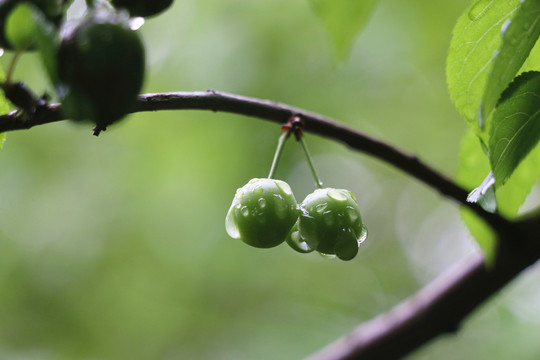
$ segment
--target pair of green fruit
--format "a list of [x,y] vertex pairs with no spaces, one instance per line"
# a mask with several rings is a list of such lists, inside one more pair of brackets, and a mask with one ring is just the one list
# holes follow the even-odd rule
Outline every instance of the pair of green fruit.
[[359,244],[365,239],[366,229],[363,224],[356,198],[350,191],[342,189],[326,188],[316,190],[307,196],[302,203],[298,204],[289,185],[282,180],[254,178],[237,191],[226,218],[226,230],[231,238],[240,239],[249,245],[260,248],[269,248],[277,246],[285,241],[296,251],[303,253],[308,253],[315,250],[326,255],[334,255],[343,260],[352,260],[358,252]]
[[65,23],[66,12],[72,0],[0,0],[0,47],[21,51],[37,49],[41,55],[52,82],[62,103],[62,112],[65,117],[77,121],[88,120],[96,124],[93,134],[97,135],[109,125],[123,117],[134,109],[136,98],[143,85],[145,69],[145,50],[138,33],[129,27],[129,16],[146,17],[155,15],[171,5],[172,0],[110,0],[110,6],[101,6],[89,9],[86,15],[75,22]]

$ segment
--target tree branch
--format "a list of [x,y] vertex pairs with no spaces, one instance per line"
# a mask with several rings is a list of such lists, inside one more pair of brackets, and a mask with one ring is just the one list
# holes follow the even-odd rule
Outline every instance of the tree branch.
[[[323,349],[308,359],[312,360],[365,359],[398,359],[417,349],[439,335],[457,331],[461,321],[484,301],[503,287],[525,268],[536,262],[540,255],[539,247],[531,241],[528,246],[522,246],[524,242],[515,243],[499,251],[500,255],[492,269],[486,269],[482,256],[477,254],[459,264],[409,299],[398,305],[389,312],[364,323],[348,335]],[[511,240],[503,243],[510,244]]]
[[[476,204],[467,202],[468,191],[459,186],[422,162],[415,156],[405,153],[390,145],[332,121],[328,118],[286,105],[264,100],[209,90],[204,92],[180,92],[147,94],[139,95],[134,112],[166,110],[202,110],[221,111],[255,117],[283,124],[293,115],[301,115],[305,122],[305,131],[313,133],[345,144],[355,150],[360,151],[375,157],[401,170],[436,190],[447,197],[451,198],[474,211],[497,231],[507,233],[513,232],[514,228],[512,224],[496,214],[489,213]],[[23,129],[28,129],[34,126],[62,120],[59,104],[39,107],[34,114],[11,113],[0,117],[0,132]]]
[[[488,213],[477,205],[466,202],[467,191],[428,166],[414,156],[405,153],[383,142],[336,123],[325,117],[279,103],[213,91],[200,92],[183,92],[139,95],[134,112],[148,111],[193,109],[229,112],[284,123],[293,115],[299,115],[304,119],[306,131],[343,143],[351,148],[373,156],[401,170],[448,197],[472,209],[498,232],[500,239],[495,263],[491,269],[485,269],[482,256],[477,255],[422,290],[416,295],[387,313],[367,322],[348,336],[315,355],[313,359],[351,359],[361,357],[365,359],[392,359],[401,357],[442,333],[455,331],[463,319],[481,303],[501,288],[520,272],[540,258],[540,247],[536,240],[538,224],[530,221],[513,223],[495,214]],[[0,117],[0,132],[30,128],[34,126],[62,120],[60,105],[41,105],[31,114],[14,112]]]

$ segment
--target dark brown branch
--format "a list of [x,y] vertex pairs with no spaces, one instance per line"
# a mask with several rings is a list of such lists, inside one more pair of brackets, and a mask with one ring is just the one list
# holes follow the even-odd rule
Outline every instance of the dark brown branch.
[[369,154],[392,165],[449,197],[472,209],[495,229],[509,234],[514,230],[511,224],[499,216],[485,211],[481,207],[466,200],[468,192],[422,162],[417,157],[405,153],[388,144],[337,123],[328,118],[279,103],[209,90],[205,92],[182,92],[139,95],[138,111],[174,110],[183,109],[195,109],[230,112],[272,121],[283,124],[293,115],[300,114],[305,122],[305,130],[318,135],[341,142],[356,150]]
[[[484,301],[503,287],[525,268],[536,262],[540,255],[536,241],[528,242],[528,246],[522,246],[526,241],[513,242],[505,240],[505,248],[499,251],[499,257],[492,269],[486,269],[481,255],[476,254],[437,279],[408,300],[400,304],[390,311],[363,324],[347,336],[339,340],[312,356],[309,360],[366,359],[398,359],[417,349],[439,335],[457,331],[463,319]],[[533,233],[528,233],[528,239],[533,240]]]
[[[286,105],[264,100],[209,90],[204,92],[183,92],[144,94],[139,96],[134,112],[166,110],[205,110],[230,112],[272,121],[283,124],[293,115],[301,115],[305,122],[305,130],[318,135],[341,142],[356,150],[366,153],[394,166],[438,191],[442,194],[470,208],[499,232],[510,233],[514,230],[512,224],[499,216],[485,211],[481,207],[466,200],[468,192],[422,162],[415,156],[407,154],[390,145],[332,121],[328,118]],[[28,129],[34,126],[61,120],[59,105],[51,105],[47,107],[43,107],[32,117],[17,116],[12,113],[0,117],[0,132],[22,129]]]
[[[411,299],[390,312],[363,325],[346,338],[332,345],[315,356],[316,359],[336,359],[355,358],[372,359],[399,358],[442,333],[454,331],[468,314],[525,268],[535,262],[540,256],[540,251],[536,246],[536,227],[530,222],[512,223],[495,214],[491,214],[465,200],[468,192],[417,159],[389,145],[331,121],[327,118],[285,105],[263,100],[212,91],[201,92],[186,92],[140,95],[134,112],[165,110],[197,109],[202,110],[223,111],[261,118],[282,124],[293,115],[301,115],[305,122],[305,130],[343,143],[354,149],[371,155],[398,168],[450,198],[472,209],[498,231],[500,238],[498,256],[492,269],[488,270],[484,268],[482,257],[478,255],[423,290]],[[16,112],[0,117],[0,132],[21,129],[28,129],[34,126],[62,120],[59,105],[51,105],[41,108],[29,117]]]

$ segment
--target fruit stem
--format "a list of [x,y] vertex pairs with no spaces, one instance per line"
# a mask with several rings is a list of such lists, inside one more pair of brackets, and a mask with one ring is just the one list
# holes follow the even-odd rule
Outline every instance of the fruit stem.
[[318,175],[315,168],[310,154],[306,143],[304,140],[303,136],[299,136],[299,141],[301,144],[305,154],[312,174],[315,181],[316,185],[319,189],[322,189],[323,184]]
[[283,131],[278,140],[278,144],[276,149],[271,167],[268,177],[270,179],[272,179],[275,175],[279,161],[280,158],[283,151],[284,145],[286,140],[289,136],[290,134],[290,130],[286,130],[288,131]]
[[11,60],[8,66],[5,77],[5,84],[10,84],[12,74],[13,74],[15,66],[18,60],[22,53],[22,51],[20,49],[16,51]]

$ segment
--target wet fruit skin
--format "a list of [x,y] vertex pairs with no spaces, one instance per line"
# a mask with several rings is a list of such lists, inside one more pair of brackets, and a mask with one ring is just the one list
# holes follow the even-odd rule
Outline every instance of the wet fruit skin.
[[289,185],[281,180],[255,178],[251,180],[244,186],[237,190],[226,219],[226,226],[228,234],[233,238],[238,238],[247,244],[259,248],[271,248],[284,242],[287,235],[297,220],[300,212]]
[[63,36],[58,53],[58,75],[60,83],[57,87],[59,95],[63,100],[63,110],[66,117],[75,120],[93,120],[96,124],[95,135],[110,124],[119,119],[132,110],[137,96],[143,84],[145,63],[145,56],[144,47],[137,33],[129,28],[125,19],[113,13],[102,14],[97,13],[86,18]]
[[[40,10],[41,10],[47,19],[56,26],[59,26],[67,8],[72,1],[73,0],[0,0],[0,47],[11,50],[12,47],[5,37],[5,30],[4,30],[6,19],[13,8],[18,4],[22,2],[30,3],[36,6]],[[33,50],[32,48],[27,50]]]
[[358,253],[358,240],[361,236],[363,228],[362,220],[356,199],[350,191],[342,189],[325,188],[316,190],[305,198],[301,205],[302,213],[299,219],[299,230],[302,240],[306,242],[309,247],[323,254],[336,255],[343,260],[350,260]]
[[111,3],[114,7],[119,8],[124,8],[129,11],[130,15],[134,17],[149,17],[157,14],[163,11],[167,8],[172,4],[173,0],[112,0]]
[[311,252],[315,249],[310,248],[308,244],[301,238],[298,226],[299,222],[298,220],[294,225],[289,233],[286,238],[287,244],[294,250],[300,253],[306,254]]

